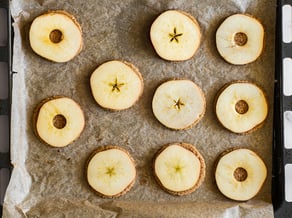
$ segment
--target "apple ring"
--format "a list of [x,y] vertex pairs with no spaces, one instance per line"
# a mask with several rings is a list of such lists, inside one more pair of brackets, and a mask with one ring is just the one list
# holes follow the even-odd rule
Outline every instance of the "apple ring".
[[254,197],[260,190],[267,176],[267,169],[264,163],[260,157],[254,152],[248,149],[239,148],[226,151],[222,153],[217,164],[215,172],[215,178],[217,186],[221,193],[227,197],[234,200],[241,201],[245,201],[250,199]]
[[33,20],[30,28],[29,35],[29,39],[31,47],[35,53],[49,60],[56,62],[66,62],[70,60],[76,56],[81,50],[82,46],[82,32],[81,28],[79,24],[74,17],[66,12],[62,11],[52,11],[39,16]]
[[49,145],[55,147],[64,147],[71,143],[79,137],[84,128],[85,124],[85,120],[83,112],[78,104],[70,98],[58,96],[50,98],[44,100],[36,107],[33,120],[36,135],[43,141]]
[[266,118],[268,113],[268,106],[266,98],[264,92],[256,85],[247,81],[233,81],[233,82],[226,84],[220,91],[215,104],[215,108],[217,117],[220,123],[226,128],[232,132],[242,134],[251,132],[259,128]]
[[242,14],[235,14],[225,19],[218,29],[216,33],[216,43],[217,49],[221,56],[228,62],[232,64],[239,65],[250,63],[256,60],[260,55],[262,53],[264,37],[264,29],[261,23],[256,19],[248,15]]

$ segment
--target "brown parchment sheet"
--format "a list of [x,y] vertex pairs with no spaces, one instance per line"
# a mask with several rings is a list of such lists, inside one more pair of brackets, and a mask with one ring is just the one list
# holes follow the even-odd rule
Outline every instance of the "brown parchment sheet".
[[[3,217],[182,217],[273,217],[271,198],[272,132],[274,70],[275,0],[171,0],[167,1],[147,0],[89,0],[85,1],[75,0],[60,1],[46,0],[11,0],[10,6],[14,21],[13,27],[15,32],[14,43],[13,69],[16,73],[13,79],[11,157],[14,168],[9,186],[5,197]],[[230,132],[223,128],[216,119],[213,108],[216,94],[223,85],[233,80],[249,80],[261,86],[266,93],[269,104],[269,115],[262,128],[248,135],[238,135]],[[178,197],[167,194],[155,182],[151,168],[152,157],[161,146],[173,142],[187,142],[195,145],[206,161],[206,178],[201,187],[190,195]],[[80,54],[67,63],[54,63],[37,56],[29,46],[28,33],[31,22],[37,16],[49,10],[65,10],[75,16],[82,28],[84,45]],[[256,197],[246,202],[238,202],[227,199],[217,189],[214,178],[214,163],[219,154],[226,149],[239,146],[252,149],[263,159],[268,169],[268,177],[263,187]],[[193,128],[181,131],[173,131],[160,124],[153,115],[151,105],[153,94],[158,85],[171,78],[187,78],[197,83],[205,93],[207,108],[204,118]],[[85,163],[90,153],[97,147],[110,144],[118,145],[128,150],[136,161],[137,174],[136,183],[126,195],[116,199],[104,199],[99,197],[88,187],[84,173]],[[140,99],[134,106],[127,110],[116,112],[105,110],[98,106],[92,97],[89,84],[90,75],[99,64],[114,59],[124,60],[134,64],[140,71],[144,80],[144,92]],[[70,97],[80,104],[85,114],[86,124],[84,131],[78,140],[65,148],[53,148],[40,142],[33,132],[32,116],[35,106],[43,99],[55,95],[64,95]],[[162,12],[169,9],[181,9],[191,14],[198,20],[202,33],[202,41],[199,49],[192,59],[182,62],[171,62],[160,59],[154,51],[149,38],[150,27],[155,18]],[[235,13],[248,13],[259,19],[265,28],[265,43],[263,52],[259,59],[253,63],[242,66],[236,66],[226,63],[217,52],[215,42],[215,32],[225,18]]]

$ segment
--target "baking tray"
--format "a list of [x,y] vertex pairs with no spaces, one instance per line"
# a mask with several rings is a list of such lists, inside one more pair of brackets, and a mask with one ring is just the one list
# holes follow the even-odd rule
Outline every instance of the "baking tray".
[[[9,8],[9,0],[0,0],[0,8],[6,12],[1,15],[6,16],[5,20],[6,21],[7,36],[5,36],[6,40],[7,38],[6,45],[0,46],[0,62],[5,63],[7,67],[1,69],[4,71],[7,70],[7,72],[0,72],[3,73],[7,73],[8,75],[7,77],[9,82],[8,87],[8,97],[4,99],[0,99],[0,114],[4,119],[8,118],[9,121],[7,125],[3,125],[2,128],[8,128],[8,131],[4,132],[9,134],[8,138],[10,142],[10,113],[11,102],[10,100],[12,84],[11,61],[11,46],[12,40],[11,29],[12,31],[11,24],[11,18]],[[1,191],[0,216],[2,216],[2,203],[5,192],[7,186],[9,181],[12,168],[10,161],[10,147],[8,144],[8,151],[4,151],[0,152],[0,171],[1,169],[0,185]],[[5,143],[7,142],[2,139],[1,143]],[[6,32],[2,30],[2,34],[6,34]],[[3,82],[7,81],[1,81],[3,86]],[[5,28],[4,26],[0,28]],[[6,150],[6,148],[2,150]]]
[[[292,150],[285,145],[285,138],[289,135],[284,134],[285,130],[284,122],[285,118],[285,111],[292,111],[292,96],[284,93],[284,86],[287,86],[288,81],[283,74],[290,70],[285,66],[287,58],[292,58],[292,43],[287,32],[291,30],[292,22],[292,16],[291,12],[292,0],[278,0],[277,15],[276,48],[275,74],[274,113],[274,130],[273,153],[273,167],[272,190],[272,197],[275,213],[275,217],[291,217],[292,211],[292,202],[287,200],[287,195],[288,189],[292,190],[291,181],[285,183],[285,177],[287,177],[285,170],[286,166],[292,163]],[[292,84],[288,84],[290,87]]]
[[[291,150],[284,148],[284,137],[283,133],[284,129],[283,122],[283,112],[288,109],[291,109],[292,98],[283,95],[283,77],[282,79],[283,71],[282,60],[286,57],[292,57],[292,49],[291,45],[283,42],[282,39],[282,5],[292,5],[292,0],[278,0],[277,14],[276,49],[275,83],[274,100],[274,133],[273,152],[273,156],[272,197],[275,213],[275,217],[291,217],[292,205],[285,200],[285,172],[284,168],[286,163],[292,163],[292,155]],[[9,65],[9,69],[11,69],[11,59],[12,53],[10,48],[13,40],[9,40],[9,45],[4,48],[0,47],[0,57],[1,61],[6,61]],[[0,153],[0,167],[3,168],[13,169],[11,167],[9,153]],[[0,100],[0,114],[10,115],[10,99]],[[0,7],[7,9],[9,18],[7,26],[11,27],[11,20],[8,8],[9,8],[9,0],[0,0]],[[13,73],[9,70],[10,81],[9,88],[12,89],[12,77]],[[9,39],[11,39],[11,28],[9,28]],[[2,205],[1,210],[2,212]]]

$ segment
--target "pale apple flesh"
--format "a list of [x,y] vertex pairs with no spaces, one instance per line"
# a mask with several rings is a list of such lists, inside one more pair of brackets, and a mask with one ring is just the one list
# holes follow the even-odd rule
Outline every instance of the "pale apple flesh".
[[228,62],[232,64],[239,65],[247,64],[253,62],[259,57],[262,52],[264,43],[264,29],[261,23],[256,19],[248,15],[244,14],[235,14],[225,19],[218,29],[216,33],[216,44],[218,51],[223,58]]
[[241,148],[226,152],[222,155],[217,164],[215,172],[215,177],[218,188],[222,194],[231,199],[241,201],[245,201],[250,199],[254,197],[260,190],[267,176],[267,169],[264,163],[260,157],[254,152],[248,149]]
[[114,60],[105,63],[99,66],[92,74],[90,79],[90,83],[93,96],[95,100],[101,107],[113,110],[122,110],[127,109],[134,105],[141,95],[143,91],[143,80],[141,75],[137,68],[133,65],[127,62]]
[[89,184],[91,188],[95,190],[97,194],[103,197],[118,197],[126,193],[133,186],[135,179],[136,175],[136,171],[134,163],[132,158],[127,151],[117,146],[106,146],[95,150],[93,154],[88,160],[86,172],[88,184]]
[[162,58],[167,60],[174,61],[182,61],[190,59],[196,52],[199,47],[201,38],[200,28],[198,23],[195,18],[191,15],[185,12],[177,10],[169,10],[159,15],[153,23],[150,30],[150,38],[153,46],[158,55]]
[[152,104],[152,109],[155,116],[163,125],[169,128],[174,129],[184,129],[189,128],[199,122],[204,115],[206,106],[204,94],[203,93],[199,86],[198,86],[193,82],[189,80],[171,80],[162,84],[157,88],[153,97]]
[[268,111],[268,106],[266,98],[264,93],[261,88],[254,84],[247,81],[234,81],[225,85],[220,92],[217,98],[215,108],[217,117],[220,122],[224,127],[233,132],[240,134],[249,133],[255,130],[261,126],[267,117]]
[[73,16],[63,11],[54,11],[41,15],[34,19],[31,25],[29,33],[29,39],[31,47],[35,53],[49,60],[56,62],[66,62],[72,59],[81,51],[82,47],[82,34],[81,27]]
[[84,128],[85,124],[85,120],[83,112],[80,107],[76,102],[69,98],[65,97],[56,97],[58,98],[53,98],[41,104],[36,112],[35,129],[37,134],[43,141],[51,146],[56,147],[64,147],[71,143],[79,137]]
[[185,195],[189,194],[193,192],[200,186],[204,179],[205,173],[205,163],[203,158],[194,146],[186,143],[175,143],[163,147],[155,156],[153,170],[154,168],[154,174],[157,181],[162,188],[169,193],[175,195]]

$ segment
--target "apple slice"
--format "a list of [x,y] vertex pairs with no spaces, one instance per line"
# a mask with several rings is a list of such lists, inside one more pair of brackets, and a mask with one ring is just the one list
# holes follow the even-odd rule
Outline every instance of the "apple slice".
[[166,60],[175,61],[183,61],[189,59],[193,57],[199,47],[201,38],[200,28],[198,23],[195,18],[191,15],[183,11],[175,10],[168,10],[159,15],[153,23],[150,30],[150,38],[154,48],[158,55],[162,58]]
[[48,98],[44,100],[36,107],[33,118],[34,129],[37,136],[43,141],[49,145],[55,147],[64,147],[71,143],[79,137],[84,128],[85,124],[85,120],[83,112],[78,104],[70,98],[61,96],[53,96],[55,97]]
[[216,114],[218,119],[223,126],[232,132],[240,134],[244,134],[252,132],[261,127],[267,117],[268,111],[268,106],[266,98],[264,92],[256,84],[246,81],[234,81],[229,83],[228,83],[220,90],[215,104]]
[[72,59],[81,51],[82,47],[82,31],[80,25],[72,15],[64,11],[52,11],[41,15],[34,19],[31,25],[29,33],[29,39],[31,47],[35,53],[49,60],[56,62],[66,62]]
[[205,98],[203,93],[201,89],[193,82],[189,80],[185,80],[174,80],[168,81],[162,84],[156,89],[152,102],[152,106],[153,112],[156,118],[164,125],[169,128],[179,130],[189,128],[199,122],[204,115],[206,106]]
[[118,197],[126,193],[134,184],[136,175],[136,171],[134,162],[132,158],[128,152],[122,148],[117,146],[104,146],[106,147],[101,147],[95,150],[89,158],[86,167],[86,171],[87,179],[88,183],[93,190],[99,195],[103,197]]
[[264,29],[261,23],[256,19],[248,15],[244,14],[235,14],[225,19],[218,29],[216,33],[216,44],[218,51],[223,58],[228,62],[232,64],[239,65],[247,64],[252,62],[256,60],[260,55],[262,53],[264,41]]
[[218,187],[222,194],[231,199],[239,201],[245,201],[250,199],[254,197],[260,190],[267,176],[267,169],[264,163],[260,157],[254,152],[248,149],[240,148],[228,150],[222,153],[220,157],[216,167],[215,174],[216,183]]
[[159,185],[166,191],[171,194],[176,195],[186,195],[191,193],[195,191],[202,183],[204,179],[205,175],[205,163],[203,158],[196,148],[193,145],[185,143],[174,143],[165,146],[160,149],[156,154],[154,158],[153,168],[155,177]]
[[93,96],[97,103],[102,107],[113,110],[123,110],[131,107],[138,100],[141,95],[143,91],[143,80],[141,75],[138,69],[133,65],[124,61],[120,61],[114,60],[105,63],[99,66],[92,74],[90,79],[90,83]]

